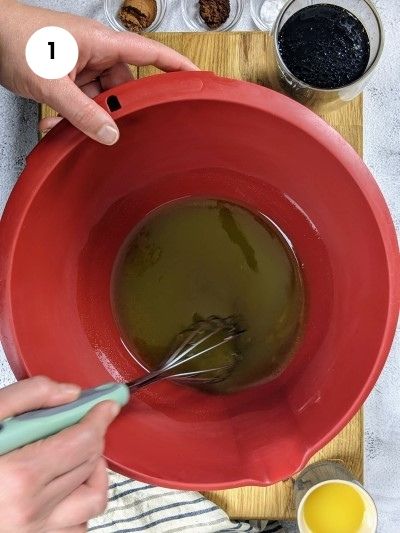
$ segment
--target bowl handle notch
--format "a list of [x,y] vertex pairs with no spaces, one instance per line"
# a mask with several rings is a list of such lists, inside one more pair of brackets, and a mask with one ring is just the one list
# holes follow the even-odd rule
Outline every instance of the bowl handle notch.
[[[140,84],[133,80],[115,87],[96,96],[95,101],[102,107],[116,120],[121,117],[139,110],[150,105],[155,105],[173,101],[193,100],[199,98],[207,99],[211,89],[215,97],[218,98],[218,93],[225,95],[228,88],[232,94],[243,91],[242,82],[233,79],[220,77],[212,72],[198,71],[200,72],[182,72],[158,74],[142,78]],[[154,78],[157,78],[157,85],[154,84]]]

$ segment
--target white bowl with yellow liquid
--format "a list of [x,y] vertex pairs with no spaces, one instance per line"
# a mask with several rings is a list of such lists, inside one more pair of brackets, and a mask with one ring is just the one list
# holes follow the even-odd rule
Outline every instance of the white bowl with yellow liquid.
[[308,490],[302,499],[298,508],[297,515],[298,525],[300,533],[375,533],[377,529],[377,510],[373,500],[363,487],[354,482],[338,479],[334,479],[318,483]]

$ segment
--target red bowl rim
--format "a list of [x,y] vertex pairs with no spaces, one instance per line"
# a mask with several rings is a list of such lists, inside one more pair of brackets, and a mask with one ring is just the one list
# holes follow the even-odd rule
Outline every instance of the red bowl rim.
[[[384,365],[392,343],[397,323],[400,298],[400,274],[399,253],[395,229],[390,213],[380,189],[361,158],[336,130],[307,108],[279,93],[252,83],[220,77],[208,72],[182,72],[156,75],[126,83],[101,94],[95,100],[117,120],[135,112],[158,105],[178,101],[210,100],[245,105],[283,120],[302,131],[324,146],[344,167],[352,177],[360,192],[368,203],[380,232],[385,253],[388,283],[391,288],[385,319],[386,324],[376,361],[367,381],[350,408],[325,436],[305,451],[297,470],[301,470],[312,456],[338,434],[357,412],[371,391]],[[2,342],[11,367],[18,379],[28,376],[28,368],[20,352],[13,322],[10,293],[10,276],[12,269],[13,255],[23,221],[36,193],[52,170],[78,145],[86,139],[85,135],[64,120],[39,143],[28,157],[26,167],[11,194],[0,223],[0,328]],[[193,484],[179,481],[169,481],[130,470],[108,458],[110,467],[129,477],[160,486],[193,490]],[[207,483],[195,485],[197,490],[216,490],[250,485],[263,486],[263,481],[252,479],[239,479],[234,482]],[[123,105],[120,110],[109,112],[107,100],[111,96],[117,96]]]

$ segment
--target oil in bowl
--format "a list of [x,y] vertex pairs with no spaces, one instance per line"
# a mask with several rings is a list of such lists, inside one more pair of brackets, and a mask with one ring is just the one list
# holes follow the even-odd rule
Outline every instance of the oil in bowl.
[[[173,202],[154,211],[133,231],[124,244],[114,267],[112,290],[112,300],[115,317],[126,345],[134,356],[148,368],[153,369],[163,361],[178,335],[196,320],[202,320],[212,315],[223,317],[235,316],[244,332],[233,340],[230,349],[240,352],[241,358],[227,379],[207,386],[208,390],[225,393],[277,377],[289,362],[301,333],[305,303],[305,297],[300,265],[289,241],[276,225],[266,217],[229,202],[215,199],[192,199]],[[217,362],[221,357],[216,348],[214,356]],[[208,357],[207,364],[213,364]]]

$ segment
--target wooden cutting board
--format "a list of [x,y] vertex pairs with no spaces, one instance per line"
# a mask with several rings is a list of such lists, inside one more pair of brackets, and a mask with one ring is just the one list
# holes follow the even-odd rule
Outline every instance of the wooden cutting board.
[[[152,38],[174,48],[192,59],[201,69],[213,71],[220,75],[250,81],[267,86],[273,85],[271,65],[272,40],[268,33],[256,32],[230,33],[213,33],[154,33]],[[295,515],[292,493],[294,479],[290,479],[269,487],[247,487],[206,493],[206,496],[223,508],[231,518],[261,518],[294,519]],[[340,434],[315,456],[311,462],[324,459],[342,460],[360,482],[363,475],[363,412],[359,412]],[[362,100],[360,96],[344,107],[323,117],[330,124],[362,155],[363,132],[362,113]],[[156,69],[147,67],[143,68],[131,67],[134,77],[139,78],[155,73]],[[42,117],[55,115],[54,111],[47,106],[42,106],[41,113]]]

